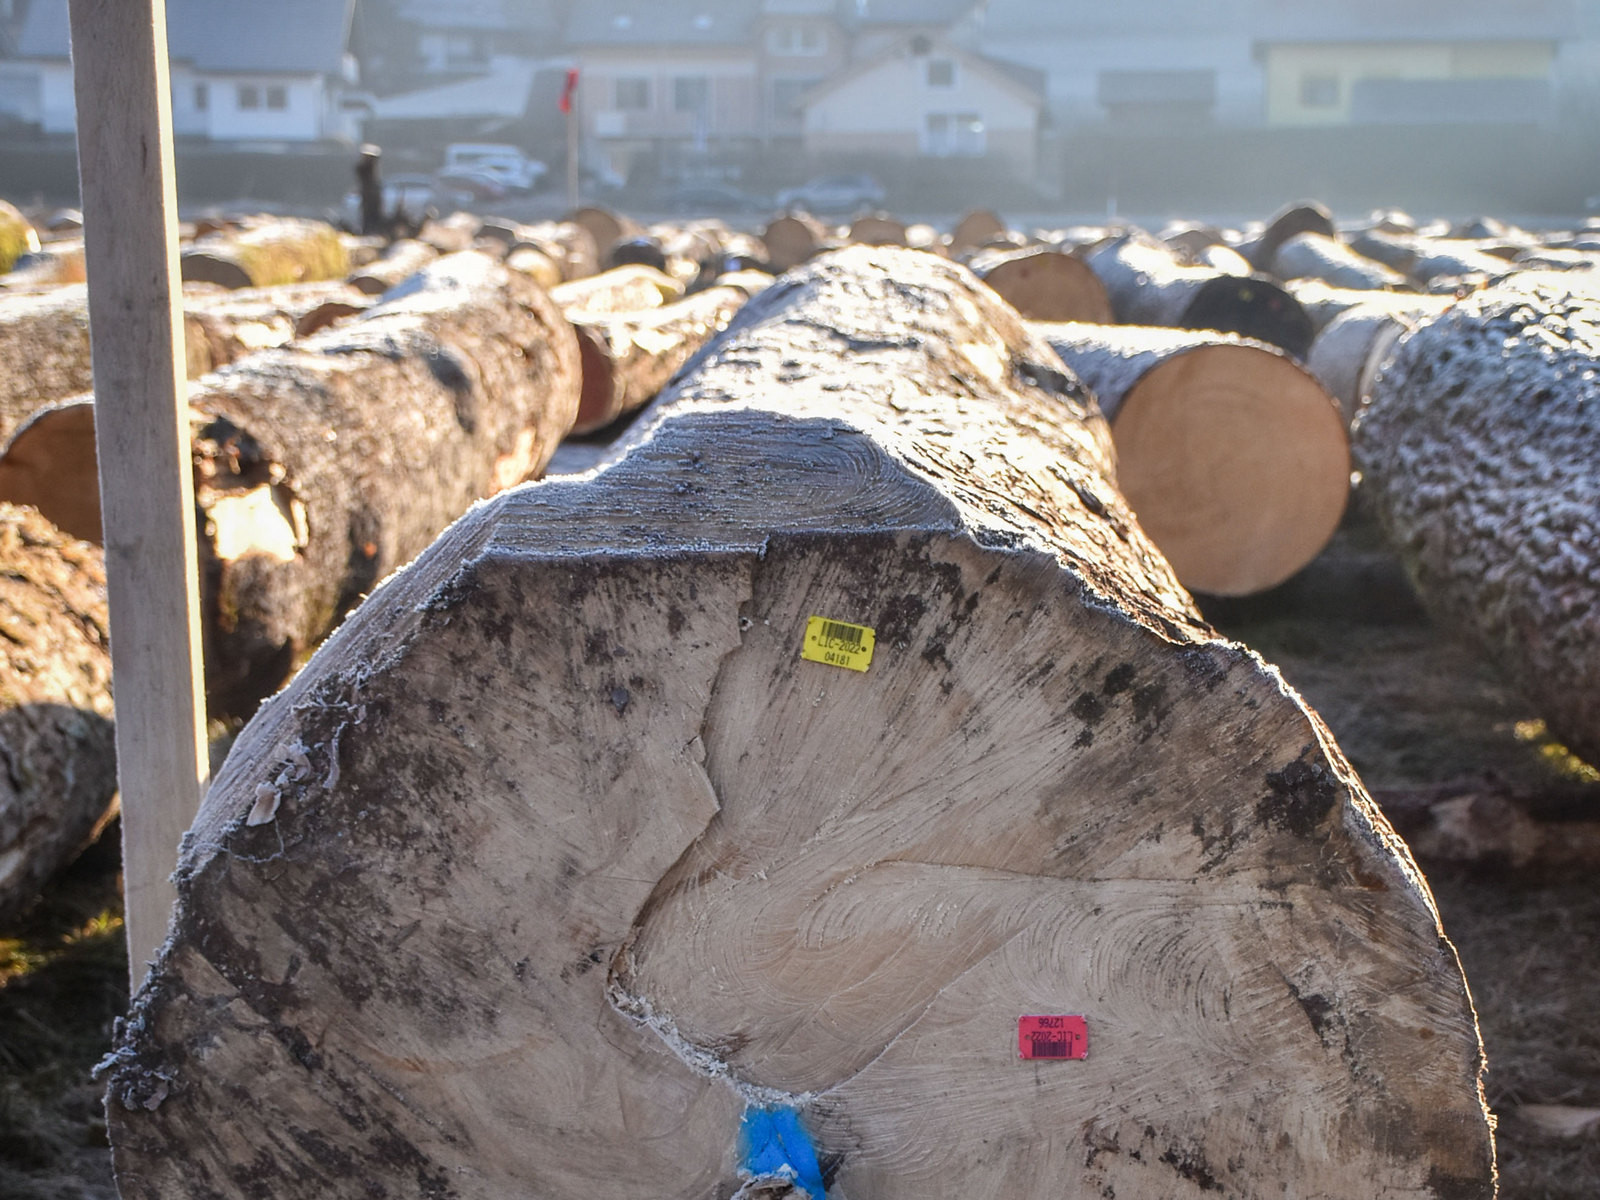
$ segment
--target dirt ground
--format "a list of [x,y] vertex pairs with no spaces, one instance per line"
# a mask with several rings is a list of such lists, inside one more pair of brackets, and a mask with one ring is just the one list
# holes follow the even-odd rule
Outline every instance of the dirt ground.
[[[1485,664],[1429,626],[1372,529],[1356,515],[1319,560],[1289,584],[1262,598],[1202,604],[1221,631],[1258,649],[1322,714],[1367,785],[1410,841],[1429,877],[1448,933],[1458,946],[1477,1005],[1489,1060],[1487,1094],[1500,1122],[1501,1195],[1507,1200],[1593,1200],[1600,1195],[1600,1132],[1567,1139],[1541,1132],[1522,1112],[1529,1104],[1600,1108],[1600,953],[1600,890],[1593,867],[1599,862],[1600,774],[1565,754]],[[103,1114],[90,1070],[109,1045],[113,1021],[126,1005],[125,963],[118,903],[117,830],[113,827],[20,928],[0,929],[0,1196],[8,1200],[113,1200]]]

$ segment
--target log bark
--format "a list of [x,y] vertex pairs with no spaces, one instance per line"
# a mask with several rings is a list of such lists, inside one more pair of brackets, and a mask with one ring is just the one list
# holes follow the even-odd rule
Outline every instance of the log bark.
[[576,313],[629,313],[655,308],[682,298],[684,291],[683,285],[661,271],[646,266],[630,265],[611,269],[596,275],[562,284],[549,290],[551,298],[562,310]]
[[1315,558],[1337,529],[1349,490],[1350,450],[1337,406],[1313,376],[1274,347],[1213,333],[1155,328],[1040,323],[1034,327],[1095,394],[1110,424],[1117,451],[1119,488],[1186,588],[1221,596],[1245,596],[1280,584]]
[[1403,289],[1408,287],[1408,280],[1399,273],[1360,255],[1335,238],[1307,231],[1289,239],[1275,251],[1270,270],[1280,279],[1314,278],[1336,287],[1363,290]]
[[731,285],[703,291],[661,308],[627,313],[567,312],[579,339],[582,380],[581,398],[572,431],[575,435],[599,430],[653,400],[678,369],[729,322],[749,298],[747,292]]
[[1381,309],[1391,312],[1401,319],[1410,322],[1437,315],[1454,302],[1454,297],[1414,292],[1388,292],[1330,287],[1318,279],[1290,280],[1286,286],[1310,318],[1314,332],[1319,334],[1340,315],[1352,309]]
[[33,412],[61,399],[89,390],[93,386],[89,346],[87,294],[84,285],[70,285],[38,294],[0,295],[0,443],[8,440]]
[[1245,250],[1245,255],[1255,269],[1262,271],[1270,270],[1279,248],[1297,235],[1310,232],[1337,239],[1337,230],[1330,211],[1319,202],[1305,201],[1287,205],[1269,220],[1260,236]]
[[412,239],[403,239],[390,245],[380,258],[363,266],[349,277],[349,286],[368,296],[380,295],[421,269],[438,256],[438,251],[427,243]]
[[373,297],[339,279],[217,293],[186,293],[184,297],[186,348],[191,380],[262,349],[281,346],[364,311],[371,306]]
[[218,233],[198,239],[180,254],[180,270],[183,281],[215,283],[228,288],[260,287],[343,278],[349,271],[348,255],[337,231],[323,222],[292,219],[273,219],[233,233]]
[[1107,324],[1116,319],[1105,286],[1084,261],[1045,246],[1028,249],[983,251],[973,256],[968,266],[1025,318],[1043,321]]
[[470,252],[438,259],[357,319],[282,349],[263,352],[206,378],[194,391],[197,504],[200,508],[209,695],[220,710],[249,712],[379,579],[417,554],[473,501],[537,475],[575,418],[580,387],[576,337],[553,303],[535,285],[482,255]]
[[103,564],[97,548],[66,536],[30,509],[0,503],[0,767],[0,924],[9,924],[33,903],[44,883],[77,856],[115,814],[117,783],[112,708],[107,606]]
[[1351,426],[1371,391],[1378,373],[1403,335],[1416,325],[1414,320],[1386,304],[1348,308],[1319,332],[1306,361],[1307,368],[1337,402],[1346,428]]
[[1593,467],[1600,453],[1600,333],[1595,329],[1594,300],[1540,281],[1530,286],[1505,286],[1467,297],[1408,336],[1381,374],[1354,436],[1357,463],[1386,532],[1403,557],[1425,604],[1440,621],[1477,641],[1575,753],[1600,762],[1600,521],[1600,479]]
[[[371,599],[240,738],[185,845],[173,931],[108,1063],[110,1129],[123,1200],[367,1194],[496,1197],[749,1196],[764,1189],[891,1199],[1310,1195],[1485,1200],[1493,1194],[1491,1137],[1477,1082],[1482,1055],[1463,979],[1419,875],[1317,722],[1259,659],[1207,631],[1115,492],[1107,431],[1053,356],[965,272],[924,254],[856,248],[819,261],[758,297],[682,378],[626,458],[595,477],[522,489],[477,509]],[[1092,1051],[1081,1061],[1019,1059],[1019,1013],[1084,1013]],[[876,629],[866,672],[801,658],[804,631],[814,615]],[[859,644],[835,627],[834,653]]]
[[1148,236],[1137,232],[1113,238],[1084,253],[1084,259],[1104,284],[1119,322],[1127,324],[1215,330],[1234,333],[1277,346],[1297,357],[1304,357],[1312,341],[1310,321],[1293,297],[1281,287],[1265,279],[1179,264],[1166,247]]

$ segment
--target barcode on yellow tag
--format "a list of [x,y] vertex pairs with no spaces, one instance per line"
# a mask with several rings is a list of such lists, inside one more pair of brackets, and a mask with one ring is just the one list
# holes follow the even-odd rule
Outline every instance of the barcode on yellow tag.
[[801,657],[806,660],[863,672],[867,671],[871,663],[875,642],[875,631],[869,627],[812,616],[808,621],[804,637]]

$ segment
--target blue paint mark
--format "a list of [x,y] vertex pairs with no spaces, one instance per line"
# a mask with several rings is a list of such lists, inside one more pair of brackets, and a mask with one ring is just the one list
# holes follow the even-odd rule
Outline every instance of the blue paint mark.
[[796,1187],[804,1190],[815,1200],[825,1200],[825,1189],[813,1142],[801,1123],[798,1110],[787,1108],[766,1108],[748,1107],[742,1116],[740,1131],[743,1160],[741,1171],[751,1178],[774,1177],[793,1178]]

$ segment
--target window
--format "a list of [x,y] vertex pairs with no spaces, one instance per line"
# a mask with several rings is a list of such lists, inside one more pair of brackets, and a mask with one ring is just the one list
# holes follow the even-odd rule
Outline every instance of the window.
[[650,80],[644,77],[622,77],[615,80],[615,108],[623,110],[635,111],[648,110],[651,105],[651,95]]
[[705,113],[709,109],[709,81],[705,76],[696,77],[679,77],[674,80],[673,93],[673,107],[676,112]]
[[827,53],[827,42],[823,29],[808,25],[781,25],[769,30],[767,38],[768,52],[776,56],[819,56]]
[[1300,98],[1303,106],[1313,108],[1325,108],[1336,107],[1340,101],[1340,82],[1337,76],[1324,74],[1310,74],[1302,76],[1300,86]]
[[282,85],[273,85],[266,88],[266,105],[268,109],[281,111],[288,109],[286,87]]
[[927,65],[927,82],[929,87],[944,88],[954,87],[955,82],[955,63],[948,59],[931,59]]
[[209,88],[207,83],[199,82],[193,86],[193,104],[196,111],[204,112],[208,110],[209,104]]
[[620,78],[616,84],[616,107],[636,112],[650,107],[650,80],[639,75],[630,75],[626,78]]
[[256,109],[260,107],[260,89],[254,84],[239,84],[237,88],[237,104],[240,109]]
[[802,95],[821,82],[820,78],[806,77],[804,78],[779,78],[772,81],[772,110],[775,116],[782,118],[800,115],[799,101]]
[[932,113],[927,115],[923,143],[923,153],[936,157],[982,157],[986,152],[986,129],[981,117],[974,113]]

